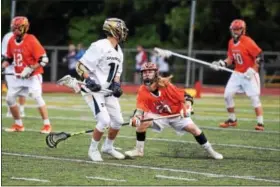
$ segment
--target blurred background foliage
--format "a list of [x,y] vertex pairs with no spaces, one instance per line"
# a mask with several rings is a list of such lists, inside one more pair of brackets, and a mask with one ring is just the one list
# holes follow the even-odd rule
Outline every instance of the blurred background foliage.
[[[86,0],[65,0],[61,1],[35,0],[17,0],[16,15],[20,15],[27,16],[31,23],[30,32],[36,35],[44,45],[66,45],[70,43],[77,43],[82,42],[87,46],[93,41],[103,36],[102,27],[105,18],[110,17],[118,17],[125,20],[130,31],[128,40],[125,46],[134,48],[137,44],[141,44],[147,48],[157,46],[172,48],[188,48],[189,23],[191,4],[191,0]],[[208,49],[210,50],[227,48],[227,43],[230,36],[229,29],[230,22],[234,19],[239,18],[244,19],[247,24],[247,32],[264,50],[279,51],[280,47],[280,2],[275,0],[214,0],[197,0],[194,36],[194,49]],[[1,19],[1,36],[9,31],[10,19],[10,12],[11,0],[1,0]]]

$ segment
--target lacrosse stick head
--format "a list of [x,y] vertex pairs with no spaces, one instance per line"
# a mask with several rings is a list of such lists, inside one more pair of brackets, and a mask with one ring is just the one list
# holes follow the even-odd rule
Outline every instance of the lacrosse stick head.
[[48,146],[48,147],[52,148],[56,148],[59,142],[63,141],[70,137],[71,135],[68,133],[62,132],[58,133],[54,133],[53,132],[49,133],[46,137],[46,143]]
[[169,58],[172,54],[171,51],[162,49],[155,47],[154,50],[156,53],[158,55],[165,58]]
[[77,79],[70,76],[71,75],[67,75],[63,77],[57,81],[57,84],[66,86],[74,90],[76,94],[77,93],[80,92],[81,88],[79,84],[81,83],[77,80]]

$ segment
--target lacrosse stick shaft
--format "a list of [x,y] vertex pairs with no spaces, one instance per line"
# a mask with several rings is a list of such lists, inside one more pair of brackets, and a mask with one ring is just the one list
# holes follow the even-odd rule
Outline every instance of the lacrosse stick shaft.
[[21,74],[9,73],[2,73],[0,74],[7,76],[5,75],[12,76],[19,76]]
[[[197,59],[187,56],[183,55],[170,51],[173,56],[177,56],[177,57],[189,60],[195,62],[211,67],[211,63],[209,63],[205,61]],[[234,71],[228,68],[223,67],[219,67],[219,69],[232,73],[234,72]]]
[[[156,120],[168,118],[178,117],[181,115],[179,114],[172,114],[174,115],[162,116],[154,118],[149,118],[141,120],[141,122],[144,122]],[[89,133],[93,132],[95,130],[91,129],[93,130],[88,130],[75,133],[72,133],[71,136],[80,134]],[[127,123],[123,123],[122,126],[126,126],[129,125],[129,122],[125,122]]]

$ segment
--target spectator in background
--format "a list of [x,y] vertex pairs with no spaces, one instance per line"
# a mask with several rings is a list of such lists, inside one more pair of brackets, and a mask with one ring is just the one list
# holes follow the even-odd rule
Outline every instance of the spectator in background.
[[134,77],[134,83],[136,84],[140,84],[140,71],[141,67],[144,63],[148,61],[147,53],[145,51],[143,47],[144,46],[138,45],[137,48],[137,52],[138,52],[135,58],[136,62]]
[[82,43],[78,43],[77,48],[77,52],[75,57],[77,61],[84,55],[85,51],[84,47]]
[[150,59],[150,61],[156,64],[158,68],[160,76],[164,77],[168,77],[170,74],[169,69],[169,65],[167,61],[166,60],[167,58],[160,56],[155,53],[155,50],[154,52],[153,50],[152,55]]
[[68,53],[63,59],[63,63],[67,63],[68,65],[68,73],[73,77],[77,77],[76,68],[77,59],[76,58],[76,48],[74,44],[69,44],[68,49]]

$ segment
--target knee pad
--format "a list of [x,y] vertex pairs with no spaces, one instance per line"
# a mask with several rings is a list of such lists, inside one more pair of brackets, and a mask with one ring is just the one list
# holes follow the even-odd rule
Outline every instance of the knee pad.
[[226,91],[224,95],[225,103],[227,108],[231,108],[234,107],[233,94],[234,93],[226,93]]
[[259,96],[252,96],[250,97],[252,104],[252,105],[255,109],[256,108],[261,106],[261,104]]
[[31,92],[30,94],[31,98],[32,98],[37,102],[37,106],[40,107],[44,106],[45,104],[45,102],[43,98],[42,97],[41,93],[38,91],[36,92]]
[[110,117],[107,113],[103,112],[101,112],[96,116],[97,122],[96,128],[99,130],[97,131],[104,132],[106,128],[110,125],[111,121]]
[[14,95],[9,95],[9,93],[6,97],[6,101],[8,106],[11,107],[15,106],[16,104],[16,96]]
[[122,116],[117,117],[119,118],[113,119],[112,120],[110,124],[110,126],[112,129],[119,130],[124,122],[123,118],[122,117]]

